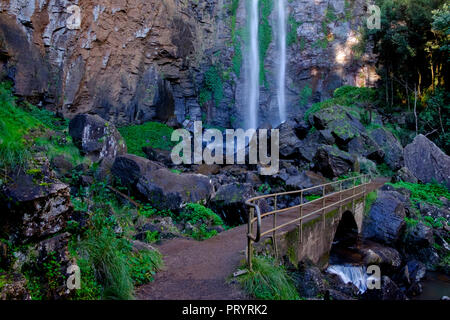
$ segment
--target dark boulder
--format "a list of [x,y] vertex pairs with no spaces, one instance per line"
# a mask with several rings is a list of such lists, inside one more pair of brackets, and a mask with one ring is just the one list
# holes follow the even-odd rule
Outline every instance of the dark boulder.
[[296,174],[298,175],[290,176],[288,174],[288,178],[285,181],[286,187],[289,189],[295,190],[299,190],[308,188],[325,183],[326,183],[327,180],[321,175],[317,173],[315,173],[311,171],[304,171],[301,173]]
[[169,166],[173,165],[173,163],[171,157],[171,151],[167,150],[163,150],[149,147],[150,146],[145,146],[141,149],[146,155],[148,159],[153,161],[160,162],[167,166]]
[[447,155],[429,139],[422,135],[418,135],[411,144],[407,145],[404,151],[405,165],[417,179],[424,183],[428,183],[436,181],[445,185],[450,189],[450,156]]
[[29,242],[34,239],[42,239],[55,234],[61,231],[65,228],[67,219],[72,210],[69,186],[60,182],[59,180],[51,178],[51,173],[43,169],[44,170],[35,175],[27,174],[20,174],[16,176],[14,182],[3,186],[0,192],[0,210],[2,213],[0,216],[0,237],[8,238],[14,242]]
[[69,132],[75,145],[79,148],[82,154],[87,156],[93,161],[97,161],[103,158],[108,157],[114,158],[119,155],[125,154],[127,149],[124,141],[120,134],[114,126],[97,115],[81,114],[74,117],[69,124]]
[[252,185],[247,183],[242,184],[234,183],[232,184],[222,185],[217,191],[215,195],[211,200],[210,205],[211,209],[222,217],[224,221],[227,225],[236,225],[246,223],[248,220],[248,208],[245,204],[245,201],[255,195]]
[[292,277],[294,281],[294,284],[301,297],[310,298],[317,298],[324,295],[327,291],[328,287],[326,280],[324,276],[318,267],[314,266],[300,266],[297,272],[293,273]]
[[150,170],[140,177],[136,185],[138,192],[156,208],[161,209],[167,209],[176,210],[180,209],[183,204],[191,202],[196,203],[201,201],[205,202],[209,200],[213,193],[213,187],[209,178],[199,174],[181,174],[175,173],[166,168],[161,168],[154,170]]
[[403,155],[403,147],[394,135],[390,132],[383,128],[379,128],[370,132],[370,136],[375,143],[384,151],[384,162],[393,170],[397,170],[401,168],[404,164]]
[[386,300],[390,301],[407,300],[407,297],[394,281],[393,281],[387,276],[382,276],[381,281],[381,289],[376,289],[368,290],[364,293],[362,298],[366,300]]
[[356,161],[355,157],[354,157],[347,153],[338,149],[337,147],[333,146],[323,146],[319,147],[313,160],[316,170],[321,172],[325,176],[329,178],[337,177],[347,173],[353,170]]
[[111,169],[111,173],[120,180],[121,183],[125,185],[135,185],[142,176],[149,171],[159,169],[164,167],[159,164],[142,157],[130,154],[126,154],[115,158],[113,165]]
[[282,158],[295,158],[298,154],[298,149],[301,144],[300,140],[297,136],[295,132],[295,127],[296,123],[293,121],[286,121],[281,124],[277,129],[279,129],[279,153]]
[[387,244],[388,245],[396,244],[401,237],[405,227],[405,223],[404,219],[406,215],[405,208],[402,195],[394,191],[379,191],[377,199],[373,204],[370,210],[368,217],[365,219],[363,229],[363,236],[368,239],[370,239]]
[[410,170],[406,167],[402,167],[400,170],[399,169],[393,178],[394,183],[395,182],[400,182],[400,181],[412,183],[418,183],[418,180]]

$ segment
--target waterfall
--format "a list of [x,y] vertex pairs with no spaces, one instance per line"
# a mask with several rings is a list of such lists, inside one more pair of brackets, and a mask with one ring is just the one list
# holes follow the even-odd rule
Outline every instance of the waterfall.
[[250,31],[250,47],[248,60],[249,62],[249,97],[249,110],[250,128],[257,129],[258,121],[257,112],[258,114],[259,100],[259,81],[260,69],[259,46],[258,36],[259,28],[259,17],[258,10],[259,12],[258,0],[251,0],[250,9],[249,19]]
[[352,283],[358,288],[360,293],[364,293],[367,289],[367,283],[369,276],[366,271],[366,266],[344,265],[331,265],[327,268],[327,272],[338,275],[344,283]]
[[286,65],[286,11],[285,0],[276,0],[277,4],[277,47],[279,54],[279,60],[277,74],[277,98],[279,113],[280,121],[282,122],[286,121],[286,110],[285,93]]

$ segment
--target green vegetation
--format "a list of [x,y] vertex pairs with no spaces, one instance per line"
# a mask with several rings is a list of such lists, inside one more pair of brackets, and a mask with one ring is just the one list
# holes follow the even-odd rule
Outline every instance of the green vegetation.
[[387,112],[397,109],[411,112],[417,122],[417,128],[411,128],[419,133],[428,134],[428,138],[450,154],[449,134],[450,130],[450,123],[448,119],[450,110],[450,97],[448,93],[449,84],[446,78],[449,66],[450,6],[446,0],[404,0],[400,1],[388,0],[377,0],[376,4],[381,8],[381,29],[366,30],[366,36],[373,39],[381,68],[378,73],[383,77],[380,82],[383,86],[380,91],[380,97]]
[[[147,250],[136,252],[132,247],[128,232],[131,219],[130,217],[132,209],[127,206],[123,206],[109,190],[104,183],[96,182],[88,188],[87,192],[79,196],[79,202],[89,201],[89,222],[87,230],[72,231],[74,235],[69,245],[69,252],[76,260],[80,267],[82,275],[82,291],[76,293],[76,299],[90,299],[94,298],[111,299],[133,299],[134,285],[139,285],[152,280],[154,273],[162,267],[162,259],[159,251]],[[119,226],[123,231],[117,232]]]
[[364,210],[365,214],[368,214],[374,202],[376,201],[377,197],[377,191],[373,191],[369,193],[368,193],[366,197],[365,205],[365,209]]
[[257,299],[268,300],[299,300],[300,298],[292,280],[283,266],[275,259],[271,257],[259,256],[255,256],[252,261],[253,263],[253,271],[239,277],[238,280],[246,292]]
[[303,107],[307,105],[313,93],[312,89],[309,85],[305,85],[301,91],[299,96],[300,100],[300,106]]
[[271,193],[271,189],[272,189],[270,185],[266,183],[263,184],[258,187],[258,192],[264,194],[269,194]]
[[223,98],[223,74],[220,66],[214,65],[209,67],[204,76],[204,83],[203,87],[200,91],[198,100],[200,105],[202,105],[209,101],[214,100],[216,106],[219,105]]
[[361,105],[371,104],[375,102],[377,98],[377,91],[371,88],[347,86],[344,86],[339,88],[334,91],[333,98],[317,103],[313,104],[306,112],[304,117],[306,121],[309,117],[309,116],[323,109],[337,105],[349,108],[350,112],[359,118],[361,117],[361,114],[364,110],[361,109]]
[[272,28],[269,22],[269,17],[273,9],[273,0],[259,0],[260,13],[259,36],[260,63],[260,83],[265,85],[267,87],[268,85],[266,79],[265,60],[269,46],[272,41]]
[[231,22],[231,42],[234,49],[234,54],[232,58],[232,67],[233,71],[238,78],[240,77],[241,68],[243,59],[242,52],[241,44],[242,34],[243,30],[236,30],[236,22],[237,8],[238,10],[240,0],[232,0],[230,4],[230,9],[229,7],[230,12]]
[[158,149],[169,150],[176,144],[170,140],[173,130],[172,128],[164,124],[156,122],[148,122],[141,125],[134,125],[122,127],[118,129],[125,141],[129,153],[145,157],[145,155],[142,150],[142,147],[147,146]]
[[[31,135],[33,130],[38,130],[42,127],[42,123],[25,111],[17,107],[16,100],[11,91],[11,87],[9,83],[0,83],[0,164],[0,168],[9,168],[13,169],[19,167],[24,167],[31,156],[30,149],[33,142]],[[30,138],[26,138],[25,135],[30,135]]]
[[414,205],[420,202],[424,202],[435,205],[440,206],[443,204],[440,198],[443,197],[450,199],[450,193],[445,186],[434,183],[424,184],[418,184],[406,182],[398,182],[390,185],[396,188],[403,188],[408,189],[411,193],[411,199]]
[[68,134],[68,120],[57,118],[54,113],[46,110],[42,110],[28,103],[24,103],[19,106],[15,98],[12,94],[10,84],[6,83],[0,83],[0,119],[0,168],[11,170],[19,168],[25,168],[30,160],[34,147],[39,146],[50,160],[57,155],[64,155],[74,166],[86,161],[80,154],[78,149],[73,144],[71,138]]
[[183,221],[184,223],[188,223],[195,226],[190,236],[197,240],[204,240],[212,237],[218,234],[216,230],[208,230],[208,226],[220,226],[224,227],[224,223],[222,219],[215,213],[211,209],[207,208],[200,204],[194,203],[188,203],[179,216],[174,218],[178,221]]
[[289,31],[287,35],[287,45],[289,46],[295,44],[299,42],[299,37],[298,39],[297,31],[298,27],[302,25],[302,22],[298,22],[295,18],[295,17],[291,15],[288,19]]

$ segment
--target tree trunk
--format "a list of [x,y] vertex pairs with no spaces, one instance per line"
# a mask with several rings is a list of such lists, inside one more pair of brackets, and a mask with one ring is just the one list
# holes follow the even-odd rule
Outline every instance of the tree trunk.
[[418,134],[418,126],[417,109],[417,89],[415,84],[414,91],[415,96],[414,107],[415,124],[416,130],[416,137]]

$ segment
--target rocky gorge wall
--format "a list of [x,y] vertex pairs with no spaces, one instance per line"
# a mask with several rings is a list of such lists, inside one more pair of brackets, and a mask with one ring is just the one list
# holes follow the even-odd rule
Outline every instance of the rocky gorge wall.
[[[63,0],[0,0],[0,80],[14,81],[16,94],[70,118],[81,113],[94,113],[118,125],[156,120],[160,121],[194,119],[200,119],[221,127],[240,127],[248,115],[245,88],[246,67],[245,46],[247,35],[245,0],[199,0],[193,1],[171,0],[77,0],[73,1]],[[366,9],[365,1],[355,0],[288,0],[287,109],[289,116],[301,114],[311,103],[327,98],[334,89],[343,85],[373,85],[377,79],[374,69],[375,57],[371,54],[370,45],[361,42],[359,31],[365,21]],[[277,54],[273,31],[274,20],[273,0],[261,0],[260,43],[263,66],[261,76],[260,124],[278,125],[278,120],[271,115],[277,110],[275,85]],[[69,30],[65,24],[70,15],[66,8],[75,4],[81,8],[81,27],[77,30]]]

